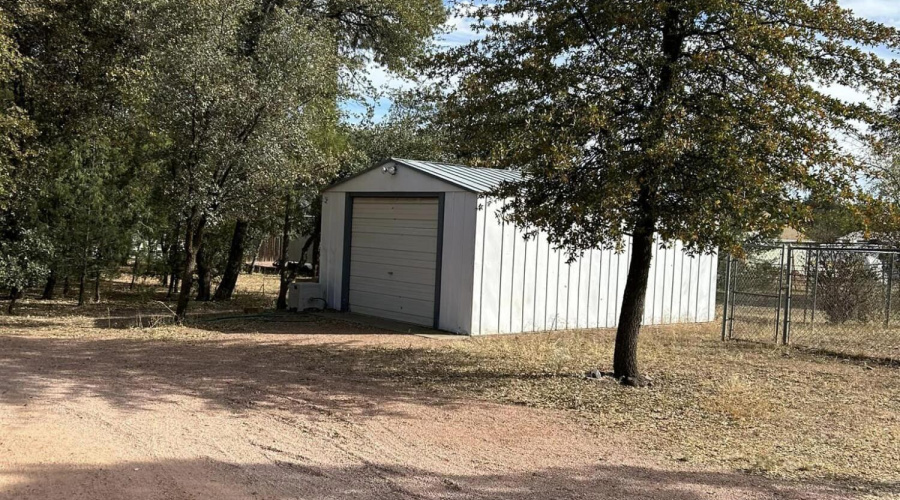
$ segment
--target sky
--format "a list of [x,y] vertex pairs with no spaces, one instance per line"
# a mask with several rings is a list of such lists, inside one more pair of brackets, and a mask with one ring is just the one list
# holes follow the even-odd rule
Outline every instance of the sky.
[[[853,10],[856,15],[877,21],[889,25],[900,28],[900,0],[838,0],[843,7]],[[446,33],[441,34],[437,39],[437,43],[441,46],[451,46],[464,44],[476,39],[478,35],[471,29],[470,20],[459,16],[452,16],[445,26]],[[369,77],[376,86],[383,89],[399,89],[412,87],[415,83],[398,77],[376,65],[370,65],[368,69]],[[835,87],[827,90],[835,96],[852,101],[866,100],[866,96],[850,88]],[[348,102],[344,104],[344,109],[349,114],[348,118],[352,123],[359,120],[358,114],[365,112],[366,108],[359,103]],[[373,102],[376,120],[383,118],[390,107],[390,103],[388,99],[383,98]],[[875,51],[883,57],[889,58],[894,57],[886,50]]]

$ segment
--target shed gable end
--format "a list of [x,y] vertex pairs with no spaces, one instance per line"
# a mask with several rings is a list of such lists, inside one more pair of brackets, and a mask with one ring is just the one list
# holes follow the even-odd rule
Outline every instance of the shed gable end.
[[351,178],[328,188],[326,192],[419,192],[423,193],[450,192],[464,192],[468,190],[394,161],[389,161],[378,165]]

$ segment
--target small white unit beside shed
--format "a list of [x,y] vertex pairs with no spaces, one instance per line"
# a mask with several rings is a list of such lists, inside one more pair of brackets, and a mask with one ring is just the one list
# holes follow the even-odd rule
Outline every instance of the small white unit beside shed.
[[[323,197],[320,281],[328,307],[416,324],[462,334],[513,333],[565,329],[614,327],[618,318],[629,259],[630,241],[626,241],[624,252],[592,249],[569,265],[566,253],[553,249],[543,235],[526,239],[522,230],[497,218],[500,201],[484,195],[502,181],[519,179],[516,172],[392,158],[325,190]],[[644,324],[714,321],[717,256],[688,256],[677,242],[669,248],[656,247],[647,295]]]

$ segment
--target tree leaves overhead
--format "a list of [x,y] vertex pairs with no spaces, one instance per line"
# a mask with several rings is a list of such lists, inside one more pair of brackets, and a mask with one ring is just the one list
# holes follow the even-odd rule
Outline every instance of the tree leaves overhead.
[[8,14],[0,9],[0,90],[0,139],[0,210],[5,210],[8,206],[11,198],[16,194],[14,189],[17,185],[13,182],[14,168],[25,160],[26,150],[24,139],[34,134],[33,126],[25,111],[16,103],[14,92],[8,87],[21,71],[25,62],[17,44],[11,36],[13,25]]
[[[575,252],[598,245],[612,245],[647,221],[665,240],[680,239],[694,249],[736,248],[748,234],[773,234],[785,226],[803,227],[809,213],[802,201],[810,191],[847,197],[860,188],[863,164],[840,145],[839,135],[869,141],[864,125],[885,125],[884,107],[900,90],[898,65],[871,54],[872,47],[897,51],[900,39],[896,30],[855,16],[832,0],[656,0],[575,2],[566,0],[514,0],[481,6],[474,14],[485,38],[431,57],[433,78],[458,78],[458,86],[448,94],[444,126],[456,133],[458,148],[487,166],[523,168],[529,175],[523,183],[501,189],[501,194],[518,198],[511,219],[548,231],[552,240]],[[835,85],[849,86],[882,99],[854,105],[831,96],[823,89]]]
[[[333,107],[338,94],[336,49],[328,33],[312,25],[309,20],[280,9],[269,14],[267,23],[256,32],[253,53],[239,50],[248,35],[243,25],[256,7],[256,2],[248,0],[241,2],[157,2],[140,17],[151,37],[142,66],[147,67],[138,83],[139,91],[146,91],[144,107],[155,129],[167,138],[166,153],[171,175],[169,195],[182,200],[183,204],[198,203],[210,214],[241,202],[240,195],[252,193],[251,186],[277,184],[290,176],[289,170],[298,164],[296,159],[310,152],[308,145],[309,129],[327,117],[323,112]],[[161,22],[166,28],[155,27]]]

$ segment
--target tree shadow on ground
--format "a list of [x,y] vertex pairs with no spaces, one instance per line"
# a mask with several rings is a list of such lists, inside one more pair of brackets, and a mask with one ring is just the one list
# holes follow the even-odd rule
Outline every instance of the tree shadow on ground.
[[[294,399],[294,411],[306,411],[311,407],[350,413],[371,414],[391,412],[391,401],[453,405],[453,399],[394,382],[400,368],[404,377],[426,377],[438,380],[452,375],[445,369],[448,362],[460,369],[470,369],[472,377],[496,375],[478,372],[477,360],[460,354],[457,359],[447,360],[447,353],[423,347],[424,339],[398,335],[394,344],[356,345],[355,336],[371,336],[373,332],[350,325],[330,325],[329,338],[302,337],[285,340],[255,336],[253,341],[242,338],[151,339],[145,330],[133,329],[134,337],[99,338],[16,336],[0,337],[0,403],[18,403],[33,399],[51,398],[100,397],[117,408],[138,410],[159,403],[166,403],[176,396],[198,398],[210,408],[237,411],[267,405],[291,405]],[[303,328],[316,332],[323,326],[317,321]],[[403,342],[418,342],[417,348]]]
[[825,487],[774,481],[732,473],[673,471],[649,467],[601,464],[593,467],[551,468],[501,473],[467,474],[428,470],[406,466],[373,463],[345,466],[322,466],[300,459],[269,457],[266,463],[229,463],[210,459],[127,462],[106,466],[52,465],[7,469],[0,473],[0,499],[37,499],[48,500],[78,498],[154,499],[209,498],[224,500],[255,498],[280,499],[347,499],[359,500],[406,499],[484,499],[509,500],[584,499],[604,500],[633,499],[697,500],[714,498],[795,500],[815,498],[846,498],[848,492]]

